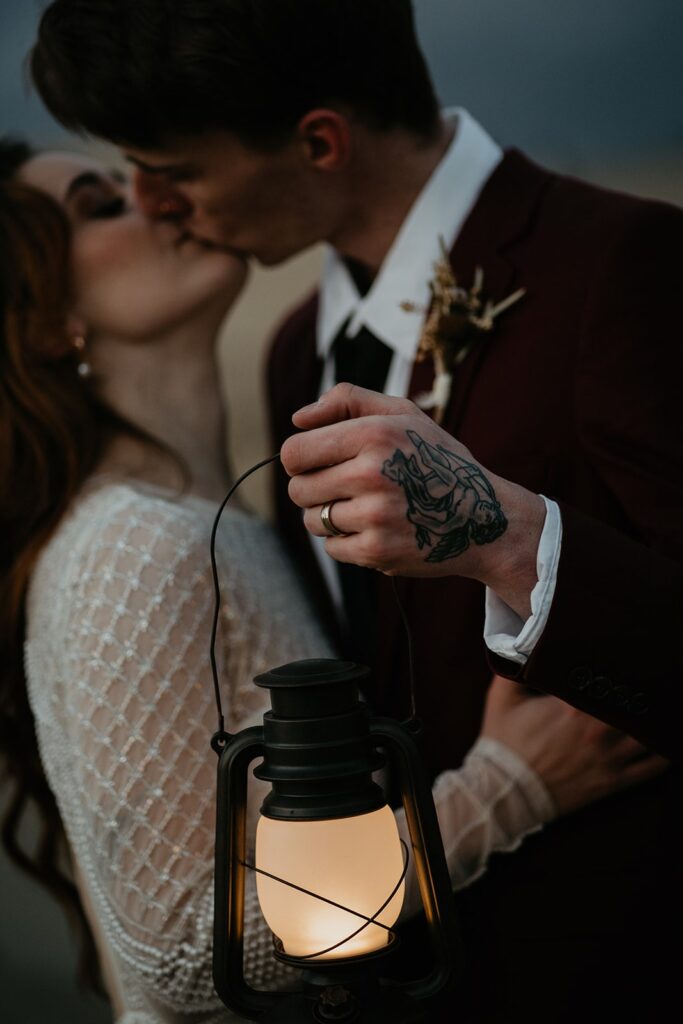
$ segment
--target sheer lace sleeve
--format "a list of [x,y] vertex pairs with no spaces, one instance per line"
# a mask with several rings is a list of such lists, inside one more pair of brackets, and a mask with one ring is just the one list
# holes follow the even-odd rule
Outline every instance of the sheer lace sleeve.
[[[156,1002],[180,1012],[206,1011],[217,1005],[211,975],[215,779],[216,759],[208,744],[216,725],[208,656],[213,598],[206,531],[172,506],[159,501],[153,517],[138,517],[125,505],[102,524],[95,542],[84,545],[65,598],[63,679],[53,694],[52,714],[61,724],[67,749],[61,752],[77,796],[72,802],[57,778],[57,795],[65,801],[64,815],[81,869],[92,894],[106,940]],[[252,983],[267,988],[282,970],[272,958],[271,938],[250,885],[247,901],[246,969]],[[221,675],[226,677],[226,711],[230,728],[244,723],[235,720],[235,706],[241,704],[230,672],[241,668],[233,660],[244,655],[234,581],[227,579],[224,586],[227,606],[222,620]],[[241,702],[254,715],[262,697],[256,690]],[[260,795],[255,789],[250,817],[254,818]]]
[[[551,798],[540,777],[517,755],[506,746],[493,739],[480,738],[470,752],[461,768],[444,772],[435,780],[433,794],[453,890],[457,890],[471,884],[485,872],[490,855],[495,852],[510,852],[518,848],[524,837],[538,830],[557,815]],[[422,906],[414,872],[410,869],[406,881],[406,895],[403,912],[404,917],[416,913]],[[400,809],[396,814],[400,835],[411,849],[404,812]]]

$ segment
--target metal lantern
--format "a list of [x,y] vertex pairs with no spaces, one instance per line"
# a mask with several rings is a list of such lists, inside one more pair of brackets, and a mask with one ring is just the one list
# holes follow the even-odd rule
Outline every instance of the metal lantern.
[[[271,691],[272,710],[265,714],[263,726],[245,730],[232,737],[217,733],[213,746],[219,755],[213,964],[215,989],[226,1006],[248,1019],[262,1022],[349,1021],[398,1024],[425,1021],[429,1001],[453,981],[460,951],[450,882],[431,792],[409,725],[371,716],[368,706],[358,698],[358,688],[370,671],[352,663],[326,659],[295,662],[256,677],[256,684]],[[418,881],[433,947],[434,966],[426,978],[406,984],[382,982],[381,966],[398,941],[392,929],[401,909],[408,851],[403,848],[392,811],[371,775],[388,761],[400,785]],[[255,870],[261,908],[274,936],[274,957],[303,970],[300,989],[295,992],[262,992],[249,987],[243,973],[244,883],[247,870]],[[262,805],[257,831],[255,865],[246,861],[246,799],[249,764],[257,758],[264,758],[253,774],[273,787]]]

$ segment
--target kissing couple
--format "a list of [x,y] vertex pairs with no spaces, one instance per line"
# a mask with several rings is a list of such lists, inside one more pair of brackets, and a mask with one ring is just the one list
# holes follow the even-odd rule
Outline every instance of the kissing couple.
[[[133,167],[130,180],[86,157],[30,150],[17,140],[2,144],[3,408],[8,549],[3,568],[3,756],[15,781],[15,807],[33,798],[65,844],[73,874],[72,905],[81,908],[118,1021],[228,1021],[211,984],[213,809],[213,703],[206,673],[212,588],[207,560],[207,531],[231,477],[224,450],[224,409],[215,362],[215,333],[244,283],[249,259],[272,266],[318,241],[328,243],[321,286],[278,330],[268,361],[268,397],[275,450],[282,452],[274,490],[277,531],[238,506],[229,509],[217,543],[223,594],[219,660],[230,729],[259,720],[265,708],[251,681],[258,672],[293,659],[342,655],[372,667],[367,699],[378,713],[406,717],[408,658],[390,587],[394,575],[414,629],[425,749],[470,967],[457,1011],[471,1022],[651,1017],[672,985],[672,935],[657,916],[676,872],[673,807],[680,654],[669,641],[678,622],[680,473],[671,363],[675,264],[683,221],[676,209],[599,190],[539,168],[515,149],[504,152],[464,109],[441,111],[415,33],[409,0],[182,0],[170,7],[159,0],[56,0],[46,9],[31,60],[32,77],[49,110],[68,128],[116,143]],[[252,890],[247,893],[247,964],[253,981],[265,986],[285,983]],[[408,885],[403,970],[420,958],[421,922]],[[56,846],[35,872],[59,889]],[[442,295],[447,299],[424,358],[425,326]],[[520,292],[519,299],[488,321],[485,314]],[[452,281],[439,273],[444,240]]]

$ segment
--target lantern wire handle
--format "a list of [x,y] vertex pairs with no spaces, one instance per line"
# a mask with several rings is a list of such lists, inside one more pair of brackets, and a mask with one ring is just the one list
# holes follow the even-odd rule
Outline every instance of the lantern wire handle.
[[393,594],[400,613],[406,636],[408,653],[409,684],[410,704],[410,718],[402,724],[409,726],[417,721],[415,676],[414,669],[414,657],[412,633],[405,608],[400,596],[397,584],[396,577],[392,575],[391,580]]
[[[211,532],[210,553],[215,600],[210,643],[210,658],[214,690],[218,716],[218,730],[211,739],[211,746],[218,755],[232,737],[226,730],[221,698],[218,672],[215,651],[221,600],[220,586],[215,549],[218,528],[223,511],[234,493],[249,476],[264,467],[279,460],[280,452],[259,462],[243,473],[230,488],[217,511]],[[410,717],[404,724],[409,726],[417,720],[416,705],[416,693],[412,634],[408,618],[397,587],[396,577],[391,576],[393,594],[400,613],[407,640],[408,654],[410,705]]]
[[217,532],[222,513],[233,494],[250,475],[280,458],[279,451],[276,455],[261,461],[243,473],[231,487],[220,506],[217,512],[211,532],[210,551],[215,600],[210,643],[210,657],[215,697],[218,715],[218,730],[212,739],[211,744],[214,750],[219,753],[221,748],[232,738],[226,731],[220,691],[218,671],[215,652],[217,631],[220,611],[221,597],[215,549]]

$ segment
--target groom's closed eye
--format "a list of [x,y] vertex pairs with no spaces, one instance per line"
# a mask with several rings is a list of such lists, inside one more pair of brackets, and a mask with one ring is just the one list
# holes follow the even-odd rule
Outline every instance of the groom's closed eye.
[[148,173],[142,169],[138,168],[134,176],[134,189],[139,206],[145,215],[154,219],[163,218],[184,219],[192,213],[192,204],[174,185],[165,175]]

